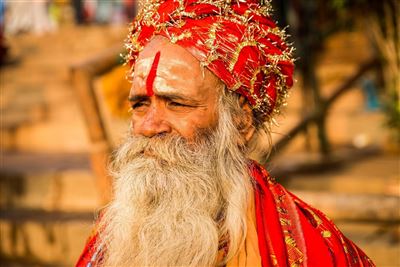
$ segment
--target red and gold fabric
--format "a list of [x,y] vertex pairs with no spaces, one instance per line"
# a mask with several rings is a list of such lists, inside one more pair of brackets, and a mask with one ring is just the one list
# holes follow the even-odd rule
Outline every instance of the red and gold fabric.
[[326,217],[323,213],[307,204],[291,193],[269,176],[266,170],[256,163],[254,163],[250,166],[252,175],[256,182],[255,196],[256,216],[259,247],[262,260],[262,266],[286,266],[290,267],[299,266],[317,266],[331,267],[338,266],[342,267],[371,266],[375,266],[373,262],[351,241],[346,238],[334,224],[331,220]]
[[[297,266],[320,267],[366,267],[375,266],[373,262],[351,241],[344,236],[331,221],[321,212],[305,203],[272,179],[266,170],[257,163],[252,162],[249,167],[255,182],[254,193],[254,205],[250,205],[248,220],[249,227],[244,247],[235,258],[228,262],[227,267],[236,266],[255,266],[254,262],[263,267],[293,267]],[[94,234],[89,240],[76,266],[81,267],[92,267],[97,257],[101,256],[103,248],[94,248],[98,234]],[[254,244],[255,236],[259,244]]]

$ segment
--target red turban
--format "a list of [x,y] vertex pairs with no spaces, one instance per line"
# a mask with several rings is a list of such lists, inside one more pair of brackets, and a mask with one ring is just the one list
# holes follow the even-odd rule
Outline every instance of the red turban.
[[285,42],[285,35],[270,18],[271,7],[269,2],[261,4],[256,0],[149,0],[144,3],[138,15],[132,24],[127,42],[128,55],[127,60],[133,69],[138,54],[154,35],[166,36],[170,41],[183,47],[224,82],[227,88],[246,97],[253,109],[255,115],[265,121],[269,119],[271,115],[278,113],[280,106],[284,103],[289,89],[293,83],[293,74],[294,66],[291,54],[292,50]]

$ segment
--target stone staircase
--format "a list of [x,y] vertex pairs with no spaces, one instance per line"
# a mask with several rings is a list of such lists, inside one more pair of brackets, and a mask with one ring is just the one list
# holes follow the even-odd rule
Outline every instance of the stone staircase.
[[3,151],[9,151],[16,150],[17,146],[16,133],[18,129],[21,125],[27,125],[35,123],[45,119],[46,109],[46,103],[43,102],[42,90],[37,88],[24,88],[18,88],[8,91],[2,90],[2,101],[0,102],[1,122],[1,135],[0,144]]
[[15,266],[71,266],[76,260],[90,231],[95,212],[99,205],[95,181],[90,169],[88,157],[84,154],[47,154],[10,153],[2,160],[4,165],[1,171],[0,184],[0,225],[2,234],[1,243],[1,262]]
[[[13,65],[2,67],[0,81],[1,96],[0,101],[0,145],[1,149],[0,178],[0,266],[72,266],[78,258],[90,233],[96,213],[101,206],[101,198],[90,163],[89,154],[89,144],[86,128],[70,78],[69,67],[75,60],[85,58],[113,45],[122,43],[126,29],[120,28],[92,26],[88,27],[63,27],[58,33],[41,36],[23,35],[8,38],[12,55],[18,62]],[[79,46],[77,40],[83,41]]]
[[100,205],[95,180],[90,168],[89,160],[87,154],[76,154],[66,153],[62,154],[16,153],[8,153],[3,155],[2,166],[0,173],[0,224],[1,233],[0,250],[0,262],[5,263],[5,266],[54,266],[72,266],[83,247],[93,222],[96,211]]

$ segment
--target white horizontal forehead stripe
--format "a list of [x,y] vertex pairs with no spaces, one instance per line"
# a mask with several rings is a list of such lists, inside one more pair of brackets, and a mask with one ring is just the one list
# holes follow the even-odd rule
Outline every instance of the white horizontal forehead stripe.
[[168,83],[164,78],[160,77],[156,77],[155,81],[154,82],[154,92],[160,94],[170,94],[177,93],[183,90],[181,89],[183,88],[178,88],[168,85]]
[[134,70],[134,75],[139,76],[148,75],[148,73],[150,69],[153,62],[153,58],[144,58],[146,59],[142,59],[136,62]]

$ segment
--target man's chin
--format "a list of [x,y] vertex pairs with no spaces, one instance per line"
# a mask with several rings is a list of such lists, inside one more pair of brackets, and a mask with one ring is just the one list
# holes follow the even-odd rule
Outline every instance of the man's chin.
[[140,151],[140,156],[144,158],[153,158],[158,159],[160,158],[159,155],[156,154],[153,150],[145,149],[141,152]]

